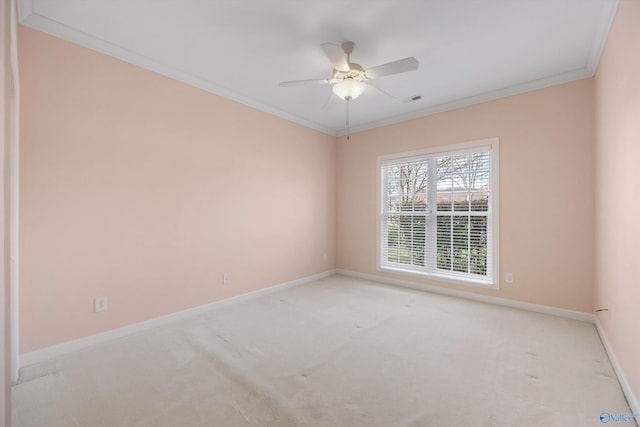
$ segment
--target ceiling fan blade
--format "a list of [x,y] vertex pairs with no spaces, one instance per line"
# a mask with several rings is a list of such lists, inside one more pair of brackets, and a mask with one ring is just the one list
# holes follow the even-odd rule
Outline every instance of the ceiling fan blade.
[[381,65],[365,70],[364,74],[370,79],[373,79],[384,76],[401,73],[418,69],[419,63],[414,57],[410,57],[391,62]]
[[291,86],[301,85],[312,84],[328,84],[331,82],[330,79],[313,79],[309,80],[304,80],[288,81],[280,82],[279,85],[284,87]]
[[386,91],[381,89],[370,82],[367,82],[367,87],[364,93],[366,95],[373,98],[381,99],[385,101],[398,101],[399,99],[395,96],[391,94]]
[[333,65],[335,69],[339,71],[346,72],[350,70],[348,62],[344,52],[341,46],[335,44],[329,43],[324,43],[320,45],[323,50]]

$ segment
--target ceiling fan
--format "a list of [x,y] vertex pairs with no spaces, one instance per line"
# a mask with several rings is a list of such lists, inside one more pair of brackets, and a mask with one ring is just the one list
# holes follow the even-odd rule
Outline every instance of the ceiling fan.
[[381,77],[410,71],[418,69],[419,62],[413,57],[409,57],[369,68],[365,70],[361,65],[351,62],[351,55],[355,46],[354,42],[348,41],[339,45],[331,43],[322,43],[321,47],[335,68],[330,79],[320,79],[289,81],[281,82],[280,86],[289,86],[311,84],[332,84],[333,93],[342,99],[348,102],[357,98],[363,93],[368,86],[375,87],[368,81]]

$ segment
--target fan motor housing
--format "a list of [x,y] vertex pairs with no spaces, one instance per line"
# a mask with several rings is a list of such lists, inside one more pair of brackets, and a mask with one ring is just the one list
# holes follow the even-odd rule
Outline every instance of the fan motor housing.
[[366,80],[366,76],[365,76],[363,67],[356,63],[349,63],[350,71],[344,72],[334,69],[334,79],[341,80],[346,80],[346,79],[362,81],[362,80]]

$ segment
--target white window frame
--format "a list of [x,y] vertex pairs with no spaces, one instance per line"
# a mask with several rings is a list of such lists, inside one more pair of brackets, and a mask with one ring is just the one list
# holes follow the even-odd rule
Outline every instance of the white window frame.
[[[421,150],[391,154],[377,157],[377,255],[377,270],[433,279],[440,281],[499,290],[499,166],[499,137],[461,143],[434,147]],[[387,164],[397,162],[406,162],[444,155],[452,155],[489,149],[490,155],[491,174],[490,183],[490,204],[488,210],[488,247],[489,253],[487,278],[465,277],[461,274],[440,272],[434,269],[425,268],[425,270],[401,265],[383,265],[383,247],[384,223],[383,219],[384,211],[385,190],[383,186],[382,167]],[[435,220],[435,214],[430,220]],[[426,245],[433,244],[427,241]]]

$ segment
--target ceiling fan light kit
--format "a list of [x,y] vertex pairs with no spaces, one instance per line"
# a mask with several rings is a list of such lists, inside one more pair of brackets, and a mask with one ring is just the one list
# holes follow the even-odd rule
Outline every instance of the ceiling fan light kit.
[[366,87],[366,83],[362,81],[354,80],[350,79],[346,79],[338,82],[334,84],[332,89],[334,94],[335,94],[342,99],[350,101],[354,100],[360,96],[364,91]]
[[[329,43],[320,44],[322,49],[334,67],[332,78],[328,79],[302,80],[281,82],[280,86],[290,86],[306,84],[332,84],[333,93],[340,98],[348,103],[363,94],[367,86],[367,81],[376,78],[416,70],[419,64],[413,56],[366,69],[355,63],[351,63],[351,54],[355,46],[354,42],[348,41],[340,45]],[[349,122],[347,109],[347,139],[349,132]]]

